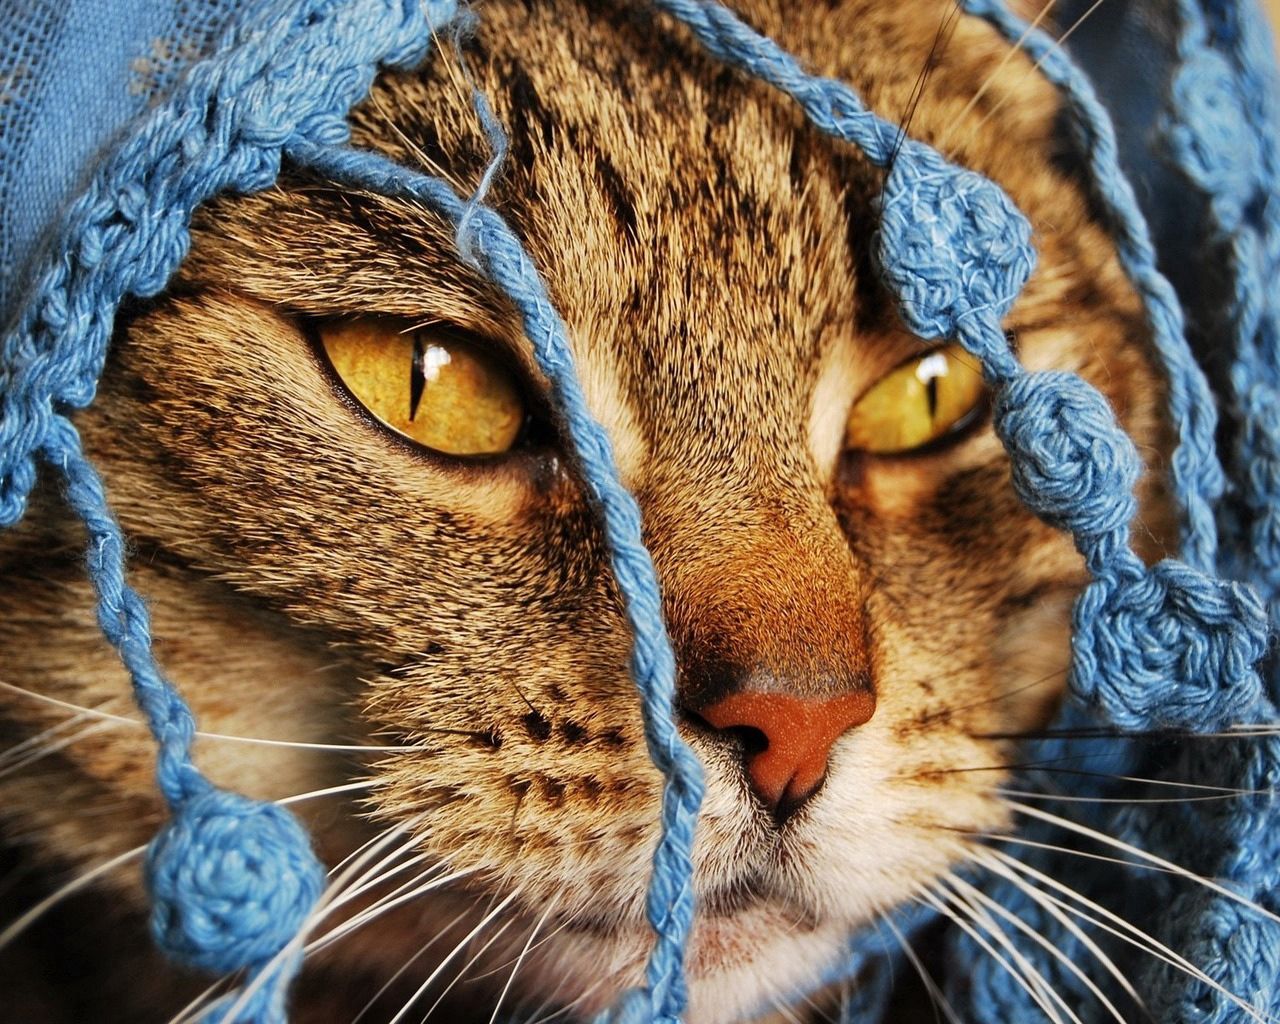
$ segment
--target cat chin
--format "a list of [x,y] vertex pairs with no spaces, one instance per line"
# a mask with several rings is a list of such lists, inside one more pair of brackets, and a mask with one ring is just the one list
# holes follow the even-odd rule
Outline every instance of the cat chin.
[[[699,917],[685,951],[689,1006],[682,1018],[688,1024],[721,1024],[755,1018],[820,988],[825,971],[836,962],[849,932],[833,924],[814,925],[812,921],[799,922],[795,913],[770,904],[759,904],[731,915]],[[559,941],[548,943],[525,979],[533,991],[552,993],[572,1004],[575,1014],[588,1018],[611,1007],[626,988],[640,986],[653,934],[647,927],[603,936],[561,934]]]

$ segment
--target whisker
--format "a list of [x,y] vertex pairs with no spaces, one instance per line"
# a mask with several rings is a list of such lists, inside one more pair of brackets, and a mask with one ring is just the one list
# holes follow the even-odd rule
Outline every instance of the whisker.
[[400,1024],[413,1005],[417,1001],[455,957],[498,915],[506,909],[519,895],[521,889],[516,889],[499,904],[491,910],[486,915],[454,948],[439,964],[419,987],[389,1024]]
[[55,742],[46,744],[28,752],[25,756],[20,758],[0,771],[0,779],[14,774],[81,741],[99,733],[110,727],[106,722],[91,722],[68,736],[64,736]]
[[895,780],[913,780],[938,775],[988,771],[1013,771],[1026,768],[1040,773],[1057,774],[1111,781],[1122,781],[1145,785],[1205,791],[1229,795],[1268,795],[1271,790],[1257,791],[1172,780],[1147,778],[1116,773],[1097,772],[1053,766],[1048,760],[1041,765],[1008,763],[985,766],[966,766],[954,769],[939,769],[933,768],[907,775],[895,776]]
[[421,1024],[425,1024],[441,1004],[448,994],[465,975],[468,971],[507,930],[514,921],[507,919],[487,941],[455,975],[454,979],[443,990],[421,1020]]
[[910,93],[906,108],[898,120],[900,128],[894,147],[889,156],[886,168],[891,171],[905,140],[924,94],[928,78],[940,49],[944,48],[959,21],[961,6],[959,2],[953,2],[940,21],[933,42]]
[[391,114],[383,104],[380,96],[375,92],[370,92],[369,101],[378,112],[384,123],[397,137],[415,159],[427,170],[437,177],[450,183],[459,191],[463,191],[463,183],[446,169],[437,164],[422,147],[409,138],[395,122]]
[[[577,915],[570,915],[553,930],[534,943],[530,951],[535,951],[561,934],[571,926]],[[499,973],[512,964],[513,960],[507,960],[488,971],[476,976],[477,980]]]
[[89,885],[99,878],[145,853],[146,846],[142,845],[128,850],[98,865],[65,884],[27,910],[0,933],[0,949],[2,949],[54,905]]
[[378,990],[364,1006],[350,1024],[358,1024],[395,982],[444,935],[449,933],[451,929],[466,917],[470,910],[468,908],[463,910],[443,926],[404,963]]
[[[1205,796],[1185,797],[1157,797],[1145,798],[1074,796],[999,788],[997,792],[1004,796],[1064,803],[1109,804],[1133,805],[1140,804],[1183,804],[1197,802],[1209,802],[1233,799],[1240,794],[1234,793],[1224,793]],[[1255,795],[1271,794],[1272,790],[1250,791]]]
[[527,939],[496,1001],[488,1024],[497,1024],[498,1015],[502,1006],[518,972],[530,950],[538,933],[555,909],[556,904],[552,902],[533,926]]
[[956,123],[962,123],[972,111],[1016,53],[1020,51],[1028,38],[1047,16],[1058,0],[1048,0],[1034,20],[1030,22],[1020,37],[1006,53],[965,106],[956,119]]
[[1247,739],[1280,734],[1280,726],[1240,724],[1223,731],[1209,732],[1200,732],[1188,730],[1171,730],[1129,731],[1111,727],[1038,728],[1019,731],[1008,731],[973,733],[969,734],[971,738],[978,739],[1022,741],[1028,740],[1085,739],[1129,740],[1139,742],[1165,743],[1170,741]]
[[1076,964],[1043,935],[1038,932],[1027,922],[955,874],[949,872],[947,878],[953,886],[963,889],[970,899],[979,903],[1016,928],[1045,950],[1078,978],[1119,1024],[1126,1024],[1123,1016],[1092,979]]
[[1014,834],[1006,834],[979,832],[966,833],[979,838],[1003,842],[1013,845],[1021,846],[1066,854],[1082,859],[1117,865],[1134,869],[1180,876],[1181,872],[1129,860],[1033,840]]
[[[1038,70],[1045,60],[1054,52],[1062,47],[1067,41],[1092,14],[1100,7],[1104,0],[1094,0],[1093,4],[1082,13],[1078,19],[1047,48],[1046,52],[1032,64],[1031,71]],[[974,130],[979,131],[996,113],[1002,109],[1014,94],[1010,92],[990,108],[978,123]]]
[[228,1010],[226,1016],[230,1020],[235,1020],[256,993],[283,963],[300,952],[304,958],[308,955],[307,937],[318,924],[340,906],[340,898],[350,886],[358,884],[392,860],[416,841],[416,836],[382,859],[379,864],[366,870],[365,865],[379,855],[385,847],[416,827],[425,815],[421,814],[390,829],[333,879],[322,893],[312,910],[288,944],[240,990],[238,997]]
[[15,760],[25,752],[56,736],[76,727],[84,723],[89,716],[79,714],[61,721],[33,735],[9,748],[0,754],[0,766],[9,761]]
[[1150,1021],[1151,1017],[1145,1006],[1145,1002],[1129,980],[1113,961],[1092,939],[1086,932],[1064,914],[1062,910],[1026,880],[1009,869],[1003,862],[999,852],[983,847],[975,851],[973,859],[987,869],[1003,877],[1040,906],[1068,931],[1098,960],[1124,991],[1144,1012]]
[[882,916],[881,920],[890,930],[924,984],[934,1006],[936,1020],[939,1011],[945,1016],[949,1024],[964,1024],[915,951],[901,931],[888,916]]
[[1227,989],[1191,962],[1135,925],[1068,886],[1009,855],[997,850],[988,850],[990,854],[1011,868],[1057,891],[1088,908],[1116,926],[1112,927],[1081,909],[1042,890],[1042,895],[1065,911],[1164,962],[1179,969],[1218,992],[1243,1009],[1256,1020],[1264,1021],[1276,1019]]
[[[967,908],[971,918],[978,926],[983,927],[992,938],[1008,952],[1027,974],[1029,980],[1034,979],[1035,985],[1045,996],[1049,1005],[1058,1004],[1074,1024],[1084,1024],[1043,974],[1016,945],[1005,931],[989,913],[967,898],[954,884],[955,876],[949,873],[944,879],[953,883],[950,892],[954,899]],[[1049,1007],[1042,1004],[1047,1013]]]
[[[1019,695],[1049,682],[1065,676],[1069,669],[1065,667],[1053,671],[1028,683],[1010,690],[999,693],[993,696],[962,705],[945,707],[916,719],[917,723],[925,725],[940,717],[992,705]],[[968,734],[973,738],[985,738],[1000,739],[1005,737],[983,734]]]
[[975,928],[949,907],[945,901],[928,889],[923,889],[920,893],[920,898],[928,905],[951,920],[998,963],[1013,979],[1022,988],[1045,1010],[1047,1016],[1061,1024],[1061,1020],[1051,1006],[1046,1005],[1042,995],[1036,991],[1032,981],[1014,969],[1007,959],[994,949],[991,944],[979,934]]
[[[377,856],[383,847],[391,843],[402,834],[402,826],[388,829],[374,841],[366,844],[360,856],[351,859],[349,865],[329,882],[294,937],[264,965],[256,973],[245,986],[218,999],[230,1003],[223,1013],[223,1019],[235,1021],[252,998],[287,960],[303,950],[307,935],[328,912],[331,901],[354,877],[358,877],[367,861]],[[182,1024],[189,1019],[203,1018],[211,1007],[209,1001],[219,989],[227,985],[228,977],[222,977],[198,995],[171,1020],[168,1024]]]
[[[201,739],[224,742],[347,753],[394,753],[420,751],[430,749],[427,745],[405,746],[388,746],[349,744],[331,744],[242,736],[202,731],[195,731],[194,736]],[[42,703],[106,722],[137,729],[147,729],[146,724],[137,718],[86,707],[38,693],[0,680],[0,689]],[[426,729],[430,732],[458,732],[465,735],[471,735],[465,730]]]
[[772,1010],[783,1017],[790,1024],[804,1024],[796,1013],[782,1003],[776,996],[769,1000]]
[[[146,849],[145,844],[125,851],[87,870],[45,897],[22,914],[0,932],[0,950],[25,931],[40,917],[54,906],[114,870],[143,855]],[[357,783],[345,786],[313,791],[276,800],[277,804],[284,805],[365,787],[369,783]]]
[[[363,894],[371,889],[383,884],[396,875],[418,864],[427,859],[427,854],[419,853],[388,869],[382,874],[371,878],[350,889],[335,901],[335,906],[347,903]],[[439,870],[439,864],[432,864],[423,873]]]
[[547,1015],[540,1017],[536,1017],[551,1001],[550,997],[539,1005],[534,1011],[535,1016],[531,1018],[528,1024],[547,1024],[559,1017],[567,1015],[584,1002],[602,986],[606,980],[603,976],[590,986],[579,996],[567,1004]]
[[[419,898],[429,892],[436,891],[475,872],[472,868],[429,879],[406,890],[404,886],[397,890],[398,895],[385,897],[376,902],[366,909],[337,925],[329,932],[313,941],[307,948],[309,955],[338,941],[350,933],[368,924],[399,906]],[[434,867],[414,878],[414,884],[439,867]]]
[[1009,801],[1009,806],[1023,814],[1093,839],[1105,845],[1130,853],[1147,862],[1164,868],[1256,912],[1274,922],[1280,923],[1280,916],[1218,883],[1190,871],[1175,863],[1099,831],[1031,806],[1014,801]]

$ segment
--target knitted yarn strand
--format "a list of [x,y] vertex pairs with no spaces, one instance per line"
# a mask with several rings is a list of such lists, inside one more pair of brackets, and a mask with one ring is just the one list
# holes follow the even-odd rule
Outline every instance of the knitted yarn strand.
[[551,383],[556,406],[562,410],[582,476],[600,510],[613,567],[634,635],[632,673],[642,698],[647,743],[652,760],[666,778],[662,808],[663,833],[654,854],[647,915],[657,938],[646,971],[646,989],[629,995],[620,1008],[620,1020],[675,1024],[688,1001],[682,959],[694,914],[691,854],[695,823],[703,792],[702,766],[678,734],[673,719],[675,660],[662,620],[657,575],[641,537],[640,510],[619,479],[607,435],[592,418],[574,371],[566,328],[551,303],[543,283],[513,232],[497,213],[481,203],[463,201],[445,181],[405,168],[378,154],[299,142],[288,145],[289,156],[302,166],[342,184],[426,204],[446,216],[465,237],[458,240],[459,251],[472,253],[480,269],[511,301],[520,314],[538,366]]

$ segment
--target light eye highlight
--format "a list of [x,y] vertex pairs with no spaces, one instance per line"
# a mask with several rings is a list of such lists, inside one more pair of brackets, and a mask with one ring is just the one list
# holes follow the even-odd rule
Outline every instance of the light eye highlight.
[[455,456],[496,455],[510,450],[519,439],[527,411],[515,375],[481,348],[438,328],[405,329],[404,324],[376,316],[324,322],[317,327],[321,345],[336,375],[366,410],[390,429],[434,451]]
[[963,427],[981,405],[984,392],[983,380],[974,358],[957,345],[949,345],[929,352],[896,368],[871,387],[855,404],[846,423],[846,447],[874,454],[901,454],[920,448]]

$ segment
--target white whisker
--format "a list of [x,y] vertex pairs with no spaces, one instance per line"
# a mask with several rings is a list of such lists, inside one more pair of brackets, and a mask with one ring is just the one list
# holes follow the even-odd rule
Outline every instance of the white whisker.
[[136,858],[143,856],[146,846],[138,846],[122,853],[94,867],[62,886],[33,906],[14,921],[0,933],[0,950],[26,929],[51,907],[89,885],[96,880]]
[[[1001,788],[997,790],[1002,796],[1040,800],[1049,802],[1096,804],[1161,804],[1222,801],[1235,798],[1243,793],[1234,791],[1194,797],[1138,798],[1071,796],[1049,793]],[[1269,791],[1254,791],[1251,795],[1270,795]]]
[[469,932],[439,964],[419,987],[389,1024],[399,1024],[415,1003],[461,950],[465,948],[494,918],[502,912],[518,897],[520,890],[516,889],[499,904],[487,913],[485,917]]
[[1024,976],[1018,971],[971,925],[947,905],[946,901],[927,889],[921,889],[918,897],[928,905],[951,920],[967,934],[1007,972],[1020,987],[1024,989],[1045,1012],[1047,1016],[1061,1024],[1061,1019],[1036,988],[1032,980]]
[[[417,899],[429,892],[438,890],[473,873],[475,869],[471,868],[442,876],[438,876],[416,885],[408,891],[396,890],[400,895],[381,899],[359,913],[344,921],[329,932],[313,941],[308,947],[308,955],[333,943],[403,904]],[[428,869],[415,878],[413,883],[439,869],[438,865]]]
[[1027,922],[958,876],[948,873],[952,885],[963,889],[970,899],[982,904],[990,912],[1007,921],[1056,959],[1081,981],[1119,1024],[1126,1024],[1125,1020],[1111,1001],[1082,969]]
[[970,833],[979,838],[1008,844],[1058,852],[1083,859],[1118,865],[1128,868],[1180,876],[1181,872],[1135,861],[1076,849],[1064,846],[1027,839],[1017,834],[985,833]]
[[[1055,40],[1053,40],[1047,51],[1032,66],[1031,71],[1037,70],[1051,54],[1062,47],[1067,41],[1092,14],[1100,7],[1104,0],[1094,0],[1094,3],[1081,14],[1072,25]],[[980,130],[998,111],[1002,109],[1013,95],[1012,91],[995,104],[982,118],[974,130]],[[1020,43],[1024,41],[1030,33],[1025,33]]]
[[1059,892],[1099,915],[1099,918],[1042,890],[1042,895],[1065,911],[1105,931],[1119,939],[1184,972],[1213,989],[1243,1009],[1257,1021],[1270,1021],[1276,1019],[1223,986],[1194,964],[1162,942],[1118,915],[1066,885],[1009,855],[996,850],[988,850],[1011,869],[1025,874],[1036,881]]
[[536,1017],[551,1001],[551,997],[543,1001],[534,1011],[534,1017],[530,1019],[529,1024],[547,1024],[557,1018],[572,1012],[574,1008],[584,1002],[604,984],[606,978],[602,976],[574,1000],[545,1016],[541,1017]]
[[[142,845],[125,851],[112,858],[93,867],[48,895],[8,925],[0,934],[0,950],[33,924],[37,919],[54,906],[114,870],[143,855],[147,847]],[[364,787],[367,782],[337,787],[298,794],[275,802],[283,805]]]
[[940,887],[942,882],[949,882],[951,886],[949,893],[953,900],[953,904],[965,908],[974,923],[985,930],[1014,960],[1045,998],[1045,1002],[1040,1004],[1047,1014],[1055,1020],[1061,1020],[1056,1010],[1051,1009],[1055,1003],[1065,1012],[1074,1024],[1084,1024],[1027,956],[1012,940],[1007,933],[988,912],[966,897],[956,886],[957,877],[950,872],[939,881],[939,892],[948,892]]
[[462,920],[470,912],[469,908],[463,910],[447,923],[440,928],[399,968],[392,975],[375,993],[350,1023],[358,1024],[395,982],[443,936]]
[[1056,0],[1049,0],[1030,23],[1019,38],[1006,53],[965,106],[955,121],[961,124],[985,94],[1016,53],[1020,52],[1027,39],[1049,14],[1056,3]]
[[389,845],[420,820],[421,814],[411,821],[391,829],[357,858],[327,886],[293,938],[241,989],[225,1013],[226,1019],[235,1020],[248,1005],[253,996],[273,977],[275,972],[292,957],[300,952],[305,956],[307,937],[313,928],[332,911],[335,899],[355,879],[362,878],[361,872],[366,862],[378,856],[384,846]]
[[885,916],[880,919],[890,930],[924,984],[930,996],[936,1011],[940,1011],[950,1024],[962,1024],[961,1020],[906,938],[889,917]]
[[1095,830],[1042,810],[1014,801],[1009,801],[1009,806],[1023,814],[1058,826],[1093,839],[1101,843],[1134,855],[1147,862],[1158,866],[1187,879],[1254,911],[1272,921],[1280,924],[1280,916],[1218,883],[1190,871],[1173,862]]
[[26,755],[0,771],[0,779],[12,775],[39,761],[109,728],[108,724],[100,722],[91,722],[69,736],[65,736],[56,741],[30,751]]
[[65,719],[14,745],[0,754],[0,765],[19,758],[23,753],[58,735],[66,732],[84,723],[90,717],[83,714],[79,714],[73,717]]
[[[202,731],[195,731],[194,736],[200,739],[231,743],[343,753],[394,753],[419,751],[429,749],[426,745],[411,745],[399,746],[347,744],[332,744],[253,737]],[[84,716],[126,727],[146,730],[146,724],[138,718],[103,711],[86,707],[38,693],[0,680],[0,689],[23,696],[29,699]]]
[[1068,918],[1053,902],[1049,900],[1037,889],[1002,863],[996,851],[980,848],[973,853],[973,859],[1017,887],[1046,911],[1080,942],[1105,968],[1134,1002],[1145,1009],[1145,1002],[1130,981],[1105,952],[1073,921]]
[[[335,907],[347,903],[373,888],[383,885],[398,874],[426,860],[428,855],[424,853],[418,853],[380,874],[369,877],[358,885],[350,889],[334,902]],[[420,877],[425,874],[439,871],[441,867],[437,864],[433,864],[415,877]],[[408,881],[405,885],[413,884]]]
[[463,966],[455,975],[454,979],[445,987],[432,1005],[423,1016],[420,1024],[425,1024],[430,1018],[456,984],[464,977],[468,971],[484,954],[507,930],[513,922],[507,919],[497,930]]
[[554,911],[556,905],[554,901],[534,924],[526,941],[496,1001],[488,1024],[497,1024],[498,1014],[520,968],[528,954],[539,931]]

